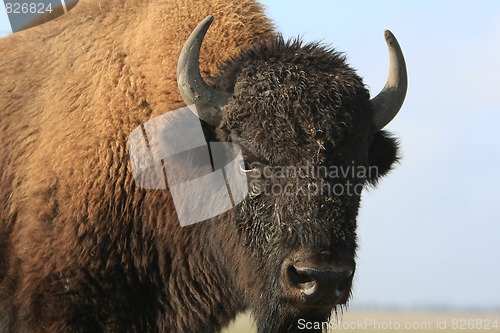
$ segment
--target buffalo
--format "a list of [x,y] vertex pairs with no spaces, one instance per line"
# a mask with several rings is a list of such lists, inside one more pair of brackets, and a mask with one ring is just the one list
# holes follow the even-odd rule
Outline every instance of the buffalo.
[[[347,305],[355,270],[356,220],[363,188],[376,185],[398,159],[398,141],[382,128],[392,120],[403,104],[407,86],[405,62],[399,44],[389,30],[384,33],[390,55],[390,69],[386,87],[373,98],[357,73],[346,62],[345,55],[319,43],[306,44],[298,39],[284,40],[254,0],[222,1],[165,0],[81,1],[69,13],[49,22],[0,39],[0,307],[0,332],[218,332],[244,310],[252,311],[259,332],[300,332],[302,322],[323,322]],[[181,227],[169,189],[147,189],[138,185],[133,173],[127,139],[135,127],[185,105],[195,105],[207,142],[230,142],[240,147],[244,162],[240,167],[248,182],[248,196],[235,207],[206,221]]]

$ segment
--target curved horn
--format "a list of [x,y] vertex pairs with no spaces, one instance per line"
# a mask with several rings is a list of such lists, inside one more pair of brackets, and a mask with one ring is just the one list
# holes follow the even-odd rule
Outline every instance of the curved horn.
[[188,105],[195,104],[199,118],[208,123],[215,126],[219,124],[222,117],[221,108],[228,100],[231,94],[218,91],[210,87],[202,78],[199,67],[199,60],[200,48],[206,33],[213,20],[213,16],[208,16],[197,25],[184,45],[179,58],[177,68],[177,81],[179,89],[184,101]]
[[375,112],[374,115],[374,121],[377,129],[381,129],[384,127],[396,116],[404,101],[407,89],[407,74],[405,60],[402,51],[396,38],[389,30],[385,30],[385,38],[389,49],[390,59],[390,66],[389,73],[386,85],[380,93],[371,100]]

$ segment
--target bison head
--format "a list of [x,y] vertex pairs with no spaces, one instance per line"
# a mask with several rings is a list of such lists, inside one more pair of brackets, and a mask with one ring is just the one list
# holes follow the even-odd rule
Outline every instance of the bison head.
[[396,115],[404,100],[407,82],[404,58],[395,37],[387,30],[385,36],[389,48],[391,63],[388,81],[382,92],[372,99],[361,78],[346,64],[344,55],[317,44],[302,45],[299,40],[285,41],[279,36],[256,45],[224,64],[210,87],[201,77],[198,61],[202,40],[213,18],[209,16],[197,26],[184,46],[178,65],[178,84],[186,104],[196,104],[199,117],[208,124],[210,141],[236,142],[241,148],[246,162],[240,169],[248,177],[250,194],[235,210],[226,213],[213,222],[211,242],[228,269],[234,271],[235,285],[244,305],[252,309],[260,332],[299,332],[298,320],[325,321],[332,312],[347,302],[355,269],[356,235],[356,220],[362,187],[373,184],[388,171],[397,159],[397,143],[382,129]]

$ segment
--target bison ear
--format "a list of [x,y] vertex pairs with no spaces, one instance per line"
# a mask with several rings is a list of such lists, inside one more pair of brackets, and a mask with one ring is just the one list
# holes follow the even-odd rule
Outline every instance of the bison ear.
[[373,134],[373,139],[368,154],[369,163],[371,170],[376,170],[376,172],[371,172],[368,180],[372,185],[376,185],[380,178],[387,174],[392,169],[393,165],[399,161],[399,145],[396,139],[388,132],[381,130],[383,131],[378,131]]

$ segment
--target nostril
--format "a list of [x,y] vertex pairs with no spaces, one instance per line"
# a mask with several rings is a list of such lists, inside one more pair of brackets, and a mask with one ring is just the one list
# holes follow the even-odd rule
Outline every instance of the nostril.
[[301,284],[312,282],[314,282],[314,279],[309,275],[302,272],[297,271],[296,267],[292,265],[291,264],[288,268],[288,276],[291,282],[296,285]]
[[343,279],[345,280],[341,280],[338,285],[335,293],[337,297],[341,297],[346,291],[348,288],[349,284],[347,279]]
[[313,277],[306,273],[298,271],[294,265],[289,265],[287,271],[287,275],[288,279],[293,286],[299,288],[306,295],[312,295],[316,290],[316,282]]
[[353,269],[347,266],[335,265],[327,263],[314,263],[314,266],[309,262],[302,261],[286,265],[286,279],[289,286],[299,291],[301,295],[306,296],[306,301],[310,304],[332,304],[343,298],[349,290],[353,272]]

